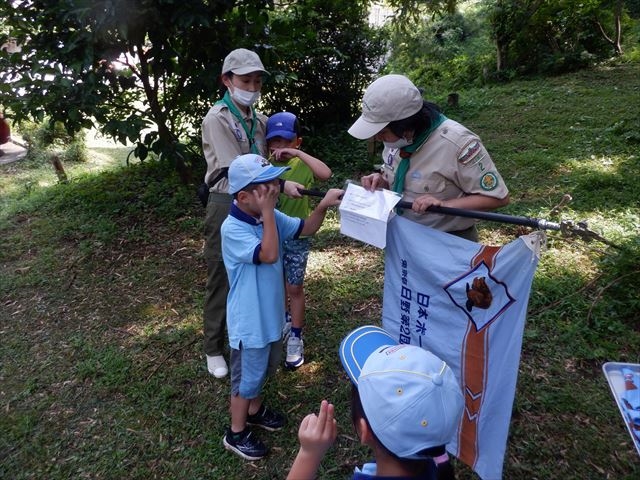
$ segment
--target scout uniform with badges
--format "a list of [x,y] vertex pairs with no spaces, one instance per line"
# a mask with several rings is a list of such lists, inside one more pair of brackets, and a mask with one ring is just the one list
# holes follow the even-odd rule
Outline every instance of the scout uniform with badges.
[[[265,135],[267,117],[257,112],[253,106],[259,92],[242,92],[255,97],[247,103],[246,108],[239,108],[232,98],[232,92],[228,89],[223,98],[215,103],[210,109],[202,122],[202,142],[207,168],[203,186],[198,193],[207,210],[204,227],[205,239],[204,255],[207,265],[207,283],[205,289],[204,312],[204,349],[207,359],[207,370],[218,379],[227,375],[228,367],[223,356],[223,350],[226,338],[224,331],[226,323],[226,304],[229,288],[227,276],[222,256],[220,227],[228,214],[233,198],[228,192],[227,172],[232,161],[238,156],[249,153],[254,153],[263,156],[267,153]],[[257,54],[246,49],[236,49],[229,53],[223,63],[222,74],[245,75],[257,72],[263,75],[268,74]]]
[[463,204],[466,209],[490,210],[508,204],[509,200],[508,190],[489,155],[477,135],[462,125],[444,116],[436,105],[425,101],[420,90],[405,75],[389,74],[376,79],[363,94],[361,115],[347,131],[357,139],[377,138],[385,143],[382,168],[380,172],[361,178],[367,188],[388,188],[400,194],[405,201],[418,206],[422,213],[409,209],[397,210],[400,214],[415,222],[474,241],[479,241],[474,219],[430,213],[424,202],[436,201]]
[[215,103],[206,115],[202,125],[203,150],[207,164],[207,171],[204,181],[210,185],[210,192],[223,193],[227,195],[228,182],[224,174],[217,183],[211,182],[222,173],[222,169],[227,169],[233,159],[242,154],[253,153],[265,156],[267,152],[265,138],[267,117],[253,108],[247,113],[243,113],[233,104],[228,91],[222,99]]
[[[462,125],[445,117],[444,121],[410,154],[408,167],[404,176],[403,200],[412,202],[420,195],[428,194],[440,200],[447,200],[471,194],[478,194],[498,198],[503,198],[508,195],[508,189],[485,148],[477,136]],[[402,212],[406,218],[442,231],[450,232],[464,230],[475,225],[476,219],[429,213],[425,215],[406,209]],[[403,159],[402,155],[407,148],[401,149],[384,149],[383,155],[384,161],[382,172],[385,179],[392,186],[396,184],[396,174]]]

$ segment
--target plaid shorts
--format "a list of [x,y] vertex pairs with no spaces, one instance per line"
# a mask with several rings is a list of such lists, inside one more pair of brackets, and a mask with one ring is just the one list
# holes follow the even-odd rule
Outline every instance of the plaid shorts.
[[303,285],[305,274],[310,248],[310,239],[306,237],[304,238],[294,239],[285,241],[283,245],[283,258],[285,277],[287,283],[291,285]]

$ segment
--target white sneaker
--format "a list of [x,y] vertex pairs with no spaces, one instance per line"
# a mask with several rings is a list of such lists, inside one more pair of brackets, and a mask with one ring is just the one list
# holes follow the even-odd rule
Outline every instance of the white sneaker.
[[283,343],[287,342],[291,332],[292,324],[292,320],[289,311],[285,312],[285,321],[283,327],[282,335]]
[[210,374],[217,378],[221,378],[225,377],[228,373],[228,367],[226,362],[223,356],[211,356],[207,355],[207,364],[208,370]]
[[288,337],[287,346],[287,353],[285,361],[285,365],[290,368],[296,368],[301,366],[304,362],[304,343],[302,339],[298,337],[292,335]]

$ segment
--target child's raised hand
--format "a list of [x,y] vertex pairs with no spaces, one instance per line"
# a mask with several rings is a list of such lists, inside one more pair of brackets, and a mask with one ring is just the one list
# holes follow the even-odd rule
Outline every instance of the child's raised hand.
[[334,406],[323,399],[321,403],[318,415],[314,414],[309,414],[303,419],[300,425],[298,434],[300,446],[297,456],[287,477],[287,480],[309,480],[317,478],[317,471],[326,452],[335,441],[337,437],[337,425],[334,416]]
[[309,414],[301,422],[298,433],[301,450],[305,451],[306,454],[311,455],[317,458],[321,458],[335,441],[337,437],[337,423],[334,417],[334,405],[322,400],[318,414]]

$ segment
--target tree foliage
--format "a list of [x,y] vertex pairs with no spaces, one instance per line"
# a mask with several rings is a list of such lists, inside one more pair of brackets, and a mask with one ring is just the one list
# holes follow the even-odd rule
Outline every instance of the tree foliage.
[[[62,121],[70,133],[97,123],[104,132],[123,142],[135,142],[137,156],[143,160],[151,150],[173,160],[185,181],[188,177],[188,165],[193,154],[181,140],[194,134],[207,101],[216,87],[216,76],[225,53],[241,40],[237,32],[248,37],[263,26],[266,18],[261,9],[268,2],[232,2],[221,0],[177,2],[173,0],[21,0],[3,4],[0,10],[11,33],[23,47],[22,53],[5,60],[0,78],[0,103],[9,107],[17,120],[50,117],[53,122]],[[140,135],[144,128],[152,129],[144,136]]]
[[[404,72],[424,86],[456,89],[460,86],[498,80],[507,80],[516,76],[536,74],[552,74],[584,68],[623,52],[623,39],[637,27],[638,0],[486,0],[478,2],[435,2],[399,0],[391,2],[397,9],[397,15],[391,27],[391,52],[385,70]],[[451,14],[450,7],[454,3],[458,10]],[[634,37],[630,36],[627,44],[632,44]]]
[[384,71],[405,73],[427,89],[427,95],[438,89],[455,89],[465,85],[475,84],[483,81],[483,71],[490,65],[493,57],[485,19],[477,9],[471,11],[440,14],[425,16],[411,28],[400,30],[391,27],[392,49]]
[[135,142],[135,155],[144,160],[151,151],[175,162],[184,180],[188,180],[190,162],[200,157],[199,127],[203,116],[218,93],[220,69],[223,58],[233,48],[243,47],[256,50],[273,74],[271,84],[265,88],[266,111],[285,108],[305,113],[310,123],[348,120],[362,88],[373,71],[374,58],[380,55],[380,49],[366,23],[367,1],[352,2],[304,0],[273,4],[272,0],[62,0],[17,0],[0,4],[0,17],[5,19],[4,36],[0,31],[0,43],[10,35],[23,47],[22,54],[0,55],[0,103],[10,110],[15,120],[50,118],[52,122],[62,121],[70,133],[97,124],[103,132],[123,142]]
[[627,29],[630,24],[629,18],[623,10],[623,0],[527,0],[523,1],[505,0],[492,0],[486,4],[492,32],[496,45],[496,70],[500,72],[510,69],[523,73],[555,73],[583,68],[598,60],[622,53],[622,41],[623,29]]
[[134,142],[136,155],[144,160],[151,152],[174,163],[185,181],[189,180],[189,164],[201,158],[199,125],[204,114],[218,94],[220,67],[226,53],[241,46],[258,52],[272,75],[264,90],[262,108],[266,113],[286,109],[298,113],[307,127],[349,122],[356,113],[362,90],[380,70],[385,46],[391,53],[386,70],[402,71],[426,86],[438,82],[455,87],[490,77],[490,70],[497,70],[501,79],[513,74],[564,71],[582,67],[612,54],[630,24],[630,17],[640,12],[640,0],[487,0],[472,3],[484,9],[455,11],[468,3],[454,0],[388,0],[397,13],[386,46],[383,34],[367,25],[369,1],[309,0],[15,0],[0,2],[0,45],[14,36],[23,51],[16,53],[0,52],[0,104],[15,121],[32,119],[63,123],[70,134],[93,125],[122,142]]
[[360,0],[345,2],[338,0],[299,0],[272,11],[268,37],[271,49],[264,52],[274,80],[265,90],[264,96],[269,111],[291,110],[300,115],[303,125],[320,127],[329,124],[346,124],[359,109],[358,103],[363,88],[378,70],[383,47],[382,38],[367,23],[368,1]]

